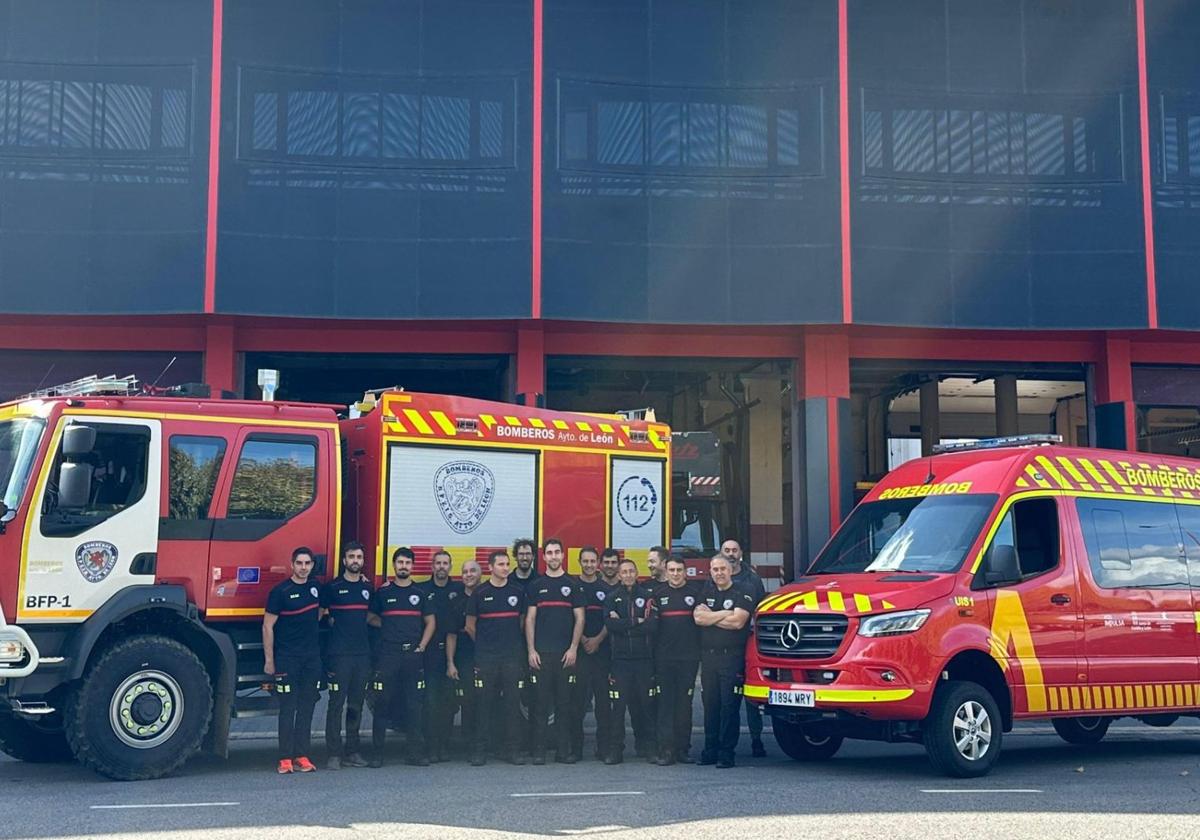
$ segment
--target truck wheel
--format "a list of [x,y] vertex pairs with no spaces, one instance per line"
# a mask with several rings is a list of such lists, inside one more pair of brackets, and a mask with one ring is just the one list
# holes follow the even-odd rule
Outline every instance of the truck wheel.
[[941,684],[935,695],[930,713],[924,722],[923,739],[929,759],[936,769],[946,775],[963,778],[983,776],[991,770],[999,756],[1002,739],[1002,720],[996,701],[985,688],[973,682],[961,681],[950,681]]
[[1174,714],[1157,714],[1155,715],[1149,715],[1141,717],[1140,720],[1147,725],[1154,727],[1161,728],[1169,727],[1179,720],[1180,715]]
[[1078,745],[1088,745],[1098,743],[1105,735],[1113,719],[1106,717],[1079,717],[1077,718],[1054,718],[1051,722],[1057,734],[1066,742]]
[[119,641],[90,666],[66,713],[66,735],[79,762],[101,774],[119,780],[141,780],[161,777],[175,770],[197,751],[211,721],[213,700],[211,683],[203,665],[193,652],[177,641],[163,636],[142,636]]
[[61,717],[56,714],[49,716],[57,720],[59,726],[49,725],[51,721],[31,720],[9,713],[0,713],[0,751],[18,760],[33,763],[51,763],[71,760],[73,756],[69,745],[61,728]]
[[830,759],[840,748],[844,740],[842,736],[835,734],[827,728],[819,725],[809,726],[773,719],[772,724],[775,740],[782,751],[792,759],[798,761],[818,761]]

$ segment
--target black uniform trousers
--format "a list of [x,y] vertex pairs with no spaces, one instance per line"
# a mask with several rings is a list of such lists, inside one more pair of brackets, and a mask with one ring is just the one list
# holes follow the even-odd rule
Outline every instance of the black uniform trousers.
[[530,671],[530,679],[533,684],[535,697],[534,701],[533,754],[542,754],[546,753],[549,730],[549,719],[552,709],[555,718],[554,727],[554,744],[557,757],[561,759],[571,752],[572,734],[575,728],[574,718],[580,710],[577,698],[577,668],[565,668],[562,663],[563,652],[539,652],[542,668]]
[[610,651],[603,648],[594,654],[587,654],[581,651],[578,655],[576,668],[578,683],[576,692],[578,707],[573,723],[571,749],[575,757],[582,757],[584,737],[583,725],[584,713],[589,700],[592,702],[596,724],[596,735],[597,753],[601,755],[608,750],[612,739],[611,731],[612,703],[609,684],[611,663]]
[[521,724],[519,706],[519,693],[523,687],[527,664],[518,658],[504,661],[476,662],[475,672],[478,706],[474,747],[476,757],[486,756],[490,746],[501,756],[511,756],[516,750],[517,726]]
[[701,678],[705,737],[702,761],[733,761],[740,732],[740,711],[744,678],[744,651],[740,649],[703,651],[701,662]]
[[424,671],[426,683],[425,701],[426,701],[425,733],[430,752],[436,756],[442,756],[447,749],[456,706],[455,685],[446,674],[447,666],[445,642],[432,644],[424,655]]
[[698,666],[698,660],[660,660],[656,666],[657,693],[657,742],[660,755],[677,758],[687,754],[690,748],[692,724],[692,701]]
[[[366,690],[371,677],[370,657],[365,653],[352,655],[340,654],[330,655],[326,663],[328,702],[325,726],[325,738],[330,756],[339,757],[360,752],[360,727]],[[344,745],[342,738],[343,712],[344,714],[346,735]]]
[[275,654],[275,687],[279,702],[278,740],[280,760],[308,756],[311,749],[311,730],[315,706],[319,699],[322,674],[322,664],[319,656],[315,651],[311,653],[289,654]]
[[619,758],[623,752],[625,737],[625,715],[628,708],[634,734],[635,748],[639,754],[654,754],[652,715],[655,686],[652,659],[613,659],[611,666],[611,696],[612,708],[610,753]]
[[459,680],[453,684],[456,697],[456,703],[461,715],[460,721],[461,741],[464,746],[471,745],[477,736],[479,700],[480,690],[476,684],[474,657],[456,657],[455,663],[459,674]]
[[426,747],[424,736],[424,655],[413,650],[392,653],[381,658],[376,666],[374,680],[376,695],[372,732],[372,742],[376,757],[380,757],[386,741],[387,730],[390,724],[403,722],[406,736],[406,752],[410,759],[425,755]]

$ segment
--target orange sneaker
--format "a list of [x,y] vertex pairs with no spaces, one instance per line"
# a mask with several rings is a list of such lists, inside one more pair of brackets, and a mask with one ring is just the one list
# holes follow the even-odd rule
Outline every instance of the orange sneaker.
[[294,772],[293,762],[289,759],[281,759],[278,763],[277,773],[282,774],[290,774]]
[[299,772],[304,773],[313,772],[318,768],[305,756],[300,756],[295,759],[295,769]]

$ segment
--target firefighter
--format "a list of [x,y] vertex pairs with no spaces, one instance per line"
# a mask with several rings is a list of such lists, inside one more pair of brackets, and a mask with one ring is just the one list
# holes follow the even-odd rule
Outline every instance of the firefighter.
[[407,764],[426,767],[429,763],[423,729],[423,716],[425,685],[424,656],[437,627],[430,597],[411,580],[415,556],[410,548],[400,547],[394,553],[392,559],[395,578],[375,592],[371,600],[368,622],[379,629],[374,681],[376,696],[372,730],[373,754],[369,766],[380,767],[389,723],[402,720],[405,724]]
[[666,566],[669,558],[669,551],[664,546],[653,546],[648,553],[648,567],[650,578],[646,583],[652,590],[660,588],[668,584],[667,570]]
[[611,652],[605,620],[605,600],[609,589],[598,576],[599,556],[594,546],[584,546],[579,553],[581,573],[579,581],[585,607],[584,626],[576,669],[578,684],[576,695],[578,706],[573,722],[572,755],[578,760],[582,759],[584,737],[583,728],[584,711],[589,701],[592,703],[596,725],[596,759],[603,759],[611,739],[610,731],[611,703],[609,691]]
[[619,576],[620,554],[615,548],[607,547],[601,552],[600,573],[604,584],[609,590],[617,588],[620,584]]
[[[325,728],[325,736],[329,754],[327,768],[333,770],[346,766],[365,767],[367,763],[360,754],[360,724],[366,689],[371,676],[371,662],[367,618],[373,587],[362,573],[365,561],[364,548],[361,543],[350,541],[343,546],[341,558],[341,574],[322,587],[321,602],[322,613],[326,615],[329,626],[325,656],[326,683],[328,688],[328,703]],[[345,718],[346,737],[343,747],[342,734],[343,709]]]
[[[734,537],[728,537],[721,543],[721,553],[730,561],[732,572],[731,579],[733,583],[753,595],[755,607],[765,596],[765,588],[761,578],[751,567],[750,563],[744,560],[743,549],[739,540]],[[762,713],[759,705],[744,701],[746,722],[751,738],[752,757],[766,757],[766,751],[762,738],[763,726]],[[753,625],[754,610],[751,610],[751,629]]]
[[525,627],[530,678],[535,687],[532,764],[540,765],[546,762],[548,723],[552,707],[555,715],[554,732],[556,762],[572,764],[577,761],[571,748],[571,735],[577,708],[577,654],[583,631],[585,607],[583,592],[577,581],[564,571],[565,552],[561,540],[552,537],[544,543],[542,552],[547,571],[527,586],[528,608]]
[[485,764],[490,740],[497,736],[499,752],[512,764],[519,765],[526,763],[516,744],[519,696],[524,680],[524,652],[523,621],[525,609],[525,594],[523,588],[509,581],[510,559],[506,551],[498,550],[489,556],[490,579],[476,588],[467,604],[464,630],[475,641],[475,677],[480,710],[473,742],[471,764],[476,767]]
[[725,768],[734,767],[734,753],[739,737],[739,716],[744,678],[744,653],[751,615],[755,607],[754,596],[732,583],[732,566],[726,556],[719,554],[710,560],[710,580],[703,589],[694,613],[694,621],[700,628],[702,697],[704,710],[705,745],[699,763]]
[[[512,556],[516,561],[516,567],[509,576],[508,582],[521,588],[528,597],[529,585],[539,577],[536,567],[537,546],[531,539],[522,538],[514,541],[512,548]],[[533,734],[533,709],[536,701],[533,681],[527,663],[523,660],[522,689],[518,714],[523,706],[528,718],[519,718],[515,724],[518,728],[519,748],[523,751],[531,751]]]
[[639,583],[637,567],[632,560],[626,559],[619,564],[619,586],[610,592],[606,600],[608,610],[606,624],[611,640],[612,658],[610,683],[612,694],[611,740],[608,753],[604,760],[606,764],[619,764],[623,759],[626,708],[628,708],[633,726],[636,753],[640,757],[651,757],[655,751],[647,739],[652,731],[649,718],[654,691],[652,642],[657,618],[651,591]]
[[536,566],[537,546],[531,539],[520,538],[514,541],[512,549],[512,555],[516,560],[516,569],[509,575],[509,582],[525,588],[539,576]]
[[315,582],[308,580],[315,564],[313,551],[306,547],[298,547],[291,553],[291,576],[273,588],[268,597],[262,629],[265,675],[274,676],[280,711],[278,725],[279,752],[277,769],[280,774],[315,771],[316,767],[309,759],[312,720],[319,693],[322,665],[319,646],[320,592]]
[[468,602],[480,583],[482,572],[480,565],[474,559],[463,563],[461,575],[463,588],[461,595],[455,600],[452,615],[452,628],[446,638],[447,676],[454,686],[461,717],[460,728],[462,745],[467,746],[475,736],[478,705],[478,692],[474,675],[475,667],[474,640],[465,631],[466,610]]
[[671,558],[664,563],[667,582],[657,588],[655,595],[658,626],[655,636],[655,674],[657,689],[657,721],[658,765],[664,766],[676,763],[693,763],[689,755],[692,724],[692,702],[700,656],[700,631],[694,620],[694,610],[699,601],[700,585],[686,579],[686,566],[680,558]]
[[454,625],[453,613],[457,604],[462,598],[463,584],[450,579],[452,560],[450,553],[441,549],[432,556],[432,576],[423,587],[430,600],[435,619],[435,633],[425,653],[424,671],[426,679],[426,707],[425,730],[431,764],[444,761],[454,714],[454,685],[447,675],[448,662],[446,640],[448,632]]

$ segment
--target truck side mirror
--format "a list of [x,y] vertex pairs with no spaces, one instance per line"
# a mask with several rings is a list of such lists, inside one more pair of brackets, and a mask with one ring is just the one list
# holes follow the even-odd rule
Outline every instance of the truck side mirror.
[[93,451],[96,441],[96,429],[90,426],[82,425],[70,425],[64,431],[63,435],[62,452],[64,457],[76,457],[89,454]]
[[86,507],[90,498],[93,474],[93,466],[89,464],[73,462],[64,462],[61,466],[59,474],[58,505],[59,509],[77,509]]
[[985,580],[988,585],[1004,585],[1018,582],[1021,578],[1017,554],[1014,546],[1008,545],[993,545],[989,553],[987,568],[985,574]]

